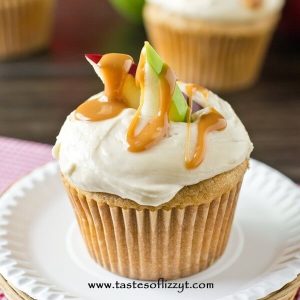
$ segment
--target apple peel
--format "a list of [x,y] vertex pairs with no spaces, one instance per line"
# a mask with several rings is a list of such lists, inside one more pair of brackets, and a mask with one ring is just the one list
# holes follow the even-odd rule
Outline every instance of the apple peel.
[[[101,76],[99,74],[100,70],[99,71],[95,69],[96,65],[98,66],[98,69],[100,69],[99,66],[98,65],[100,61],[103,56],[102,54],[85,54],[85,57],[88,61],[94,68],[99,77],[101,78]],[[135,77],[136,72],[137,68],[137,65],[133,62],[128,72],[128,73],[134,77]]]

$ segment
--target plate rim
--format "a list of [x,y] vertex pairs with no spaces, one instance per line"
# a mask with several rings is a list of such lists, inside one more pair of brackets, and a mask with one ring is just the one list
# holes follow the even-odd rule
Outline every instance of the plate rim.
[[[48,176],[58,174],[58,163],[55,161],[51,161],[43,165],[34,169],[25,175],[18,179],[0,194],[0,209],[9,206],[11,200],[13,207],[19,199],[15,198],[22,198],[23,193],[34,188],[34,183],[30,187],[26,186],[26,181],[38,183],[43,182]],[[264,168],[267,173],[273,173],[283,181],[293,187],[300,198],[299,186],[284,174],[270,166],[257,160],[250,158],[250,165],[256,165],[256,167]],[[22,285],[17,282],[10,276],[4,274],[2,266],[0,266],[0,275],[15,288],[26,294],[30,297],[36,297],[32,291],[33,287],[29,288],[28,284]],[[279,286],[273,287],[273,290],[266,295],[257,295],[260,297],[267,297],[271,294],[282,289],[286,285],[293,282],[300,274],[300,251],[299,256],[295,262],[297,262],[297,269],[293,268],[294,270],[291,280],[283,283]],[[58,296],[58,299],[79,299],[78,296],[67,294],[63,291],[59,291],[55,288],[52,290],[50,286],[46,293],[48,294],[45,299],[50,298],[54,300],[57,297],[52,298],[54,294]],[[240,290],[230,295],[220,298],[223,300],[234,300],[244,299],[245,294],[251,290],[255,292],[255,286],[252,286],[244,290]],[[0,262],[5,255],[1,252],[4,245],[0,244]],[[5,216],[5,212],[1,211],[0,214],[0,221]],[[39,286],[35,283],[31,283],[35,288]],[[7,197],[8,204],[2,201]],[[18,193],[18,189],[21,195],[14,195],[14,193]],[[2,224],[0,224],[0,232],[2,229]],[[2,237],[1,232],[0,234],[0,240]],[[257,287],[261,289],[262,285]],[[298,204],[294,205],[300,205],[300,201]],[[8,199],[10,195],[11,199]],[[25,273],[21,275],[27,274]]]

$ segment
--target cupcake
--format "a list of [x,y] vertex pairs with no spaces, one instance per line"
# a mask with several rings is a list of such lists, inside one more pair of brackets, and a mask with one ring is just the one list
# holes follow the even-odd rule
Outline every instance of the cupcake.
[[57,138],[52,154],[59,162],[62,180],[70,198],[84,240],[92,258],[104,268],[126,277],[146,280],[173,279],[191,275],[207,268],[221,256],[227,245],[239,192],[252,148],[247,132],[229,104],[210,91],[197,85],[177,81],[173,71],[146,41],[137,67],[129,55],[112,53],[103,55],[91,54],[85,56],[104,83],[104,91],[91,97],[80,105],[68,116]]
[[52,25],[55,0],[0,0],[0,60],[14,58],[29,54],[42,49],[49,45]]
[[187,1],[183,0],[168,1],[164,0],[148,0],[144,10],[144,19],[149,38],[162,56],[174,69],[180,79],[190,82],[194,82],[221,91],[230,91],[244,88],[254,83],[258,76],[269,44],[274,30],[279,19],[284,0],[191,0]]

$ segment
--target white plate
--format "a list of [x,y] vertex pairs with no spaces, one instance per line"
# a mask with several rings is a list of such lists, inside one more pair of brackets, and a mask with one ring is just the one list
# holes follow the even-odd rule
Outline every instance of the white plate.
[[102,282],[118,282],[132,283],[132,280],[120,277],[101,268],[92,261],[85,248],[70,205],[60,182],[57,165],[52,162],[26,176],[7,191],[0,201],[0,272],[12,285],[38,300],[83,299],[87,300],[114,299],[131,300],[133,296],[146,300],[209,299],[235,300],[256,299],[263,297],[280,288],[294,279],[300,272],[300,195],[299,188],[280,173],[261,163],[252,160],[243,186],[231,236],[226,252],[219,261],[205,272],[177,281],[181,283],[186,280],[191,283],[195,282],[214,283],[214,289],[185,289],[181,294],[174,289],[90,289],[87,283]]

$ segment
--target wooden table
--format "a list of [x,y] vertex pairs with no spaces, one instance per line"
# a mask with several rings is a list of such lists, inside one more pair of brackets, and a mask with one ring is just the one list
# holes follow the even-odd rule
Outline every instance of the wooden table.
[[[90,52],[127,52],[136,58],[146,38],[143,28],[128,23],[116,14],[104,0],[60,0],[58,3],[53,42],[48,51],[26,59],[12,62],[0,63],[0,135],[8,136],[48,143],[53,143],[63,121],[68,113],[89,96],[98,92],[102,86],[99,80],[88,63],[84,59],[83,54]],[[260,81],[252,88],[241,92],[223,95],[232,105],[246,126],[255,145],[254,158],[261,160],[278,169],[299,183],[300,181],[300,42],[277,35],[270,50]]]

